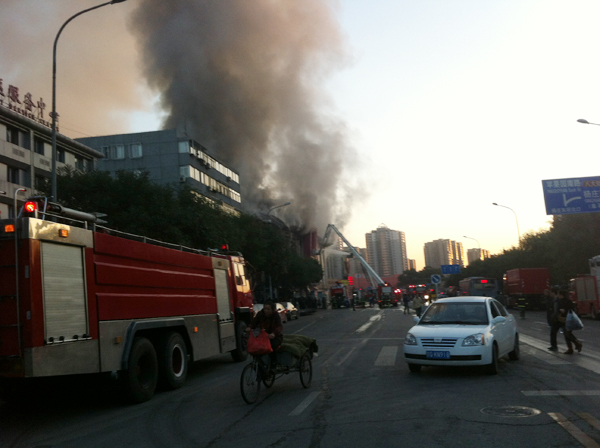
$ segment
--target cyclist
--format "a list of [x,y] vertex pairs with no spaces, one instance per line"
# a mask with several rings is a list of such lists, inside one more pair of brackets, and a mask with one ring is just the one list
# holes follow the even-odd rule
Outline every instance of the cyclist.
[[274,354],[281,344],[283,339],[282,331],[283,327],[280,315],[276,310],[276,306],[271,300],[267,300],[264,304],[263,309],[258,312],[246,330],[248,332],[256,328],[264,329],[267,332],[273,351],[271,358],[274,361]]

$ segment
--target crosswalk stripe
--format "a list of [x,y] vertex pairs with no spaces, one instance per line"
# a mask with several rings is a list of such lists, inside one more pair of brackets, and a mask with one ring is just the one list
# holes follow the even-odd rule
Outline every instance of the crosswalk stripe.
[[599,421],[589,414],[585,413],[581,412],[583,413],[578,413],[578,415],[594,428],[600,431],[600,421]]
[[572,436],[578,441],[586,448],[599,448],[600,445],[596,443],[593,439],[586,434],[575,425],[571,422],[566,419],[562,414],[558,413],[547,413],[551,417],[568,432]]
[[398,346],[383,346],[375,362],[375,366],[394,366],[395,364],[397,354],[398,350]]
[[600,390],[533,390],[531,391],[520,391],[526,396],[600,396]]

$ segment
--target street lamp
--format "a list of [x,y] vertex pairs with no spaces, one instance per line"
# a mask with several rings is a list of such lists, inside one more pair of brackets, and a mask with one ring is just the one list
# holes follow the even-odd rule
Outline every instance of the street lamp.
[[291,205],[291,202],[286,202],[286,203],[270,208],[266,216],[269,216],[272,211],[278,208],[279,208],[286,206]]
[[583,119],[578,119],[577,122],[584,124],[589,124],[596,125],[600,126],[600,124],[588,122],[587,120]]
[[127,0],[113,0],[87,9],[86,9],[70,17],[61,27],[58,32],[54,41],[53,50],[52,84],[52,153],[51,176],[51,193],[54,201],[57,201],[57,175],[56,171],[57,149],[56,141],[57,137],[56,126],[56,120],[57,116],[56,111],[56,59],[57,43],[61,33],[67,24],[76,17],[85,13],[110,4],[120,3]]
[[516,212],[511,208],[497,203],[493,203],[493,205],[509,209],[510,210],[514,213],[516,221],[517,229],[518,233],[518,237],[519,247],[521,240],[520,233],[518,220]]
[[481,261],[482,254],[481,250],[481,246],[478,240],[474,238],[466,236],[463,236],[463,238],[471,239],[476,241],[478,245],[479,249],[479,258]]

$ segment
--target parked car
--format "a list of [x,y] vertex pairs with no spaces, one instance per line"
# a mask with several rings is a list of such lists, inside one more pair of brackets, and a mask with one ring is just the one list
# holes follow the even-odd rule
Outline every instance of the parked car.
[[422,366],[485,366],[489,374],[498,374],[498,360],[507,355],[512,360],[518,360],[520,356],[519,347],[519,333],[515,318],[509,314],[501,303],[491,297],[457,297],[437,300],[430,305],[420,319],[415,317],[416,325],[409,330],[404,341],[404,356],[411,372],[419,372]]
[[294,306],[292,302],[281,302],[281,304],[286,310],[286,315],[287,321],[294,319],[294,320],[299,318],[299,314],[298,309]]
[[280,303],[275,303],[277,312],[278,312],[281,318],[282,323],[284,323],[288,321],[287,316],[287,311],[285,307]]

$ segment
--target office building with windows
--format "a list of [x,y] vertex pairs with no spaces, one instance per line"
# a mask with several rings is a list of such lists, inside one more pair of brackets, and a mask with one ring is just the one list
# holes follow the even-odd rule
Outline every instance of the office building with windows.
[[[44,118],[43,101],[39,101],[37,106],[31,101],[30,94],[21,97],[15,89],[4,92],[0,79],[0,191],[5,192],[0,194],[0,219],[14,217],[14,202],[15,192],[23,187],[26,191],[17,193],[18,208],[26,198],[36,194],[40,185],[51,178],[52,156],[52,138],[51,123]],[[101,153],[79,142],[57,133],[57,157],[56,166],[58,170],[66,165],[85,171],[93,169],[98,158],[102,157]],[[58,193],[60,202],[60,190]]]
[[447,239],[439,239],[431,242],[425,243],[424,247],[425,263],[428,267],[439,269],[443,265],[459,265],[463,267],[465,266],[465,258],[462,243]]
[[121,170],[137,172],[147,171],[151,180],[157,183],[174,185],[187,184],[194,190],[222,207],[226,211],[235,212],[241,209],[240,180],[239,174],[219,161],[216,157],[209,155],[208,149],[186,136],[178,134],[176,129],[147,132],[79,138],[78,141],[95,149],[103,154],[104,158],[98,162],[97,169],[107,171],[114,175]]
[[490,258],[490,254],[488,250],[484,249],[477,248],[467,249],[467,259],[469,264],[477,260],[483,260],[487,258]]
[[406,249],[406,242],[404,232],[389,229],[386,225],[381,225],[375,230],[366,234],[367,261],[377,274],[382,277],[402,274],[406,270],[408,270],[408,261]]

